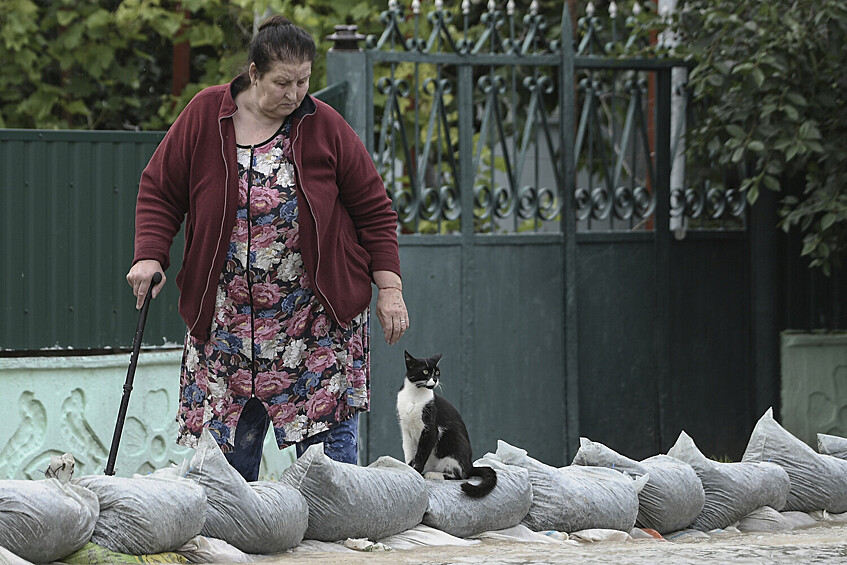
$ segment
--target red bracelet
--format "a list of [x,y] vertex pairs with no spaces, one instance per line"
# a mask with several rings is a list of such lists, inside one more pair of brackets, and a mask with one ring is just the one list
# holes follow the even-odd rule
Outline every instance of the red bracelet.
[[390,289],[394,289],[399,291],[402,292],[402,288],[395,286],[384,286],[382,287],[378,287],[379,290]]

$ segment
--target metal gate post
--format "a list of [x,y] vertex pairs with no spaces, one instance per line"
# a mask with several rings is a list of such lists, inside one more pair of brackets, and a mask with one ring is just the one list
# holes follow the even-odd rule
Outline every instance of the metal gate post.
[[[475,274],[476,269],[475,260],[474,193],[475,173],[473,159],[473,116],[470,111],[458,113],[459,159],[459,178],[461,213],[461,315],[460,335],[462,343],[461,366],[463,373],[467,375],[473,374],[474,361],[472,357],[474,340],[474,290],[472,286],[476,279]],[[473,66],[466,64],[457,67],[458,108],[473,108]],[[460,392],[463,402],[471,394],[463,378]]]
[[563,236],[563,293],[563,330],[565,342],[563,363],[565,424],[566,428],[562,433],[565,439],[564,460],[570,462],[578,449],[579,439],[579,398],[578,349],[576,253],[576,227],[574,201],[576,176],[574,150],[576,100],[574,50],[572,23],[567,2],[563,6],[561,25],[562,35],[560,77],[559,89],[560,93],[559,107],[561,115],[560,140],[560,167],[562,178],[561,232]]
[[[344,89],[344,102],[341,108],[337,108],[364,143],[369,152],[373,153],[373,105],[367,102],[373,99],[372,71],[368,61],[368,54],[359,47],[359,42],[366,37],[358,33],[356,25],[336,25],[334,34],[328,37],[335,44],[327,53],[327,64],[326,68],[327,90],[339,87]],[[370,461],[369,429],[370,425],[369,414],[364,413],[359,422],[359,462]]]
[[369,79],[367,55],[359,46],[359,42],[366,37],[357,33],[357,25],[337,25],[334,34],[326,38],[334,41],[334,46],[328,50],[326,67],[327,89],[342,83],[346,88],[346,101],[341,112],[345,119],[364,142],[368,149],[372,151],[372,136],[367,135],[372,124],[373,108],[367,104]]
[[[776,376],[780,374],[780,345],[779,330],[781,326],[778,291],[780,268],[777,224],[779,196],[771,190],[761,191],[755,206],[748,209],[749,226],[746,234],[749,242],[751,318],[751,369],[755,392],[751,407],[754,415],[763,414],[770,406],[780,413],[780,393]],[[751,420],[750,427],[756,423]]]
[[660,452],[664,452],[671,446],[666,444],[666,420],[664,411],[668,403],[668,382],[670,378],[670,333],[671,321],[669,301],[671,284],[670,259],[671,234],[670,225],[670,182],[671,164],[670,145],[671,89],[671,67],[663,67],[656,70],[655,152],[656,176],[654,190],[655,209],[654,224],[655,234],[657,311],[656,318],[657,382],[658,421],[657,425]]

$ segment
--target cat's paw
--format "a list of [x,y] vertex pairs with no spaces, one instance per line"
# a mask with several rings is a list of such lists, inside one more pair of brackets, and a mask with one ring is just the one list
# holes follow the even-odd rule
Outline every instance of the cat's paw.
[[440,480],[444,480],[445,478],[444,474],[440,472],[429,471],[424,474],[424,478],[429,479]]

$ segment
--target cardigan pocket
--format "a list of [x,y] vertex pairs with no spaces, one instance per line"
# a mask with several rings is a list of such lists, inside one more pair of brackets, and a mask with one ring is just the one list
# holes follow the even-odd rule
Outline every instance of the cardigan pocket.
[[371,257],[367,250],[362,246],[346,231],[342,231],[342,243],[347,262],[355,269],[364,273],[370,282],[370,267]]
[[371,286],[370,255],[347,231],[341,230],[339,250],[343,255],[336,264],[340,267],[333,282],[333,293],[337,299],[331,301],[338,306],[338,315],[348,321],[363,311],[369,305],[372,292]]

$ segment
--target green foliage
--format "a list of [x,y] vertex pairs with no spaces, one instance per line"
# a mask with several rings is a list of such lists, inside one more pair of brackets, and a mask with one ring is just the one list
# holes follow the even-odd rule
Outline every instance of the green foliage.
[[652,19],[649,26],[676,32],[680,44],[669,55],[684,57],[696,64],[690,74],[689,86],[698,111],[687,139],[691,154],[690,163],[713,163],[712,174],[720,175],[720,168],[743,166],[741,186],[752,204],[763,189],[782,191],[781,226],[786,232],[797,226],[805,239],[802,254],[828,275],[847,249],[847,115],[844,111],[844,94],[847,90],[844,58],[847,53],[847,5],[841,0],[692,0],[670,20]]
[[[313,70],[312,91],[325,86],[325,61],[319,56],[332,46],[325,38],[337,24],[366,24],[375,19],[383,3],[372,0],[311,0],[308,5],[290,0],[184,0],[179,3],[157,0],[0,0],[0,59],[5,63],[0,70],[0,127],[58,129],[166,129],[193,95],[204,87],[228,81],[242,68],[255,22],[272,13],[282,13],[312,34],[318,44],[319,57]],[[187,41],[191,50],[189,84],[179,96],[172,96],[172,72],[173,44]]]

